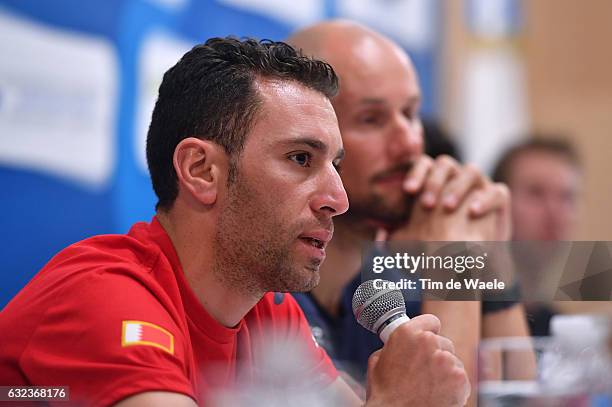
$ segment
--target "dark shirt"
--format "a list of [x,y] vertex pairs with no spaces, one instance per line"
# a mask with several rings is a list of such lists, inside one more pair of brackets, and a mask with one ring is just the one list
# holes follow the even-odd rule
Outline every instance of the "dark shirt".
[[[383,343],[377,336],[359,325],[352,313],[352,298],[353,294],[362,281],[360,273],[344,288],[342,293],[337,316],[330,315],[316,300],[310,293],[294,293],[293,295],[305,314],[315,339],[319,345],[325,349],[337,368],[346,372],[359,382],[365,383],[368,359],[371,354],[382,347]],[[482,308],[483,314],[499,311],[513,306],[517,302],[512,300],[495,301],[491,299],[482,302]],[[409,297],[409,291],[401,290],[405,300],[407,317],[412,318],[421,314],[421,302]],[[513,292],[519,288],[511,287],[509,291]],[[511,294],[509,298],[514,298],[515,294]]]
[[[359,274],[343,289],[337,317],[330,315],[316,300],[310,293],[293,293],[294,297],[302,309],[311,327],[315,339],[327,352],[338,369],[348,373],[359,382],[365,382],[365,375],[367,371],[367,362],[370,354],[382,347],[383,343],[377,336],[359,325],[352,313],[352,295],[362,281]],[[407,316],[412,317],[420,315],[420,302],[410,301],[406,302]]]

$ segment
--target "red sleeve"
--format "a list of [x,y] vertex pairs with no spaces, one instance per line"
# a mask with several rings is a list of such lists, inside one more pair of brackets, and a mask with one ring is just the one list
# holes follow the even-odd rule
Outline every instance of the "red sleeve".
[[[315,381],[315,385],[319,387],[325,387],[331,384],[337,379],[338,373],[333,363],[323,348],[319,346],[313,336],[309,325],[301,309],[291,294],[277,294],[271,294],[275,300],[276,306],[281,309],[286,319],[286,340],[305,345],[301,347],[308,361],[303,365],[305,373]],[[278,299],[282,297],[282,302]]]
[[[172,310],[154,295],[155,291],[130,275],[126,270],[98,271],[93,270],[70,278],[54,303],[46,309],[21,358],[22,369],[31,382],[40,385],[62,385],[69,386],[71,402],[80,405],[91,405],[100,406],[111,405],[131,395],[147,391],[160,390],[182,393],[194,398],[194,391],[188,378],[185,354],[185,337]],[[152,325],[152,333],[150,342],[126,347],[124,321],[142,321]],[[154,344],[164,345],[168,338],[172,335],[172,349]]]

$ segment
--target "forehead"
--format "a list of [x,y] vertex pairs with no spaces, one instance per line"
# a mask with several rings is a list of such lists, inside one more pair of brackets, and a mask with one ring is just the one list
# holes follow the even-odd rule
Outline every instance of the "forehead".
[[512,161],[509,170],[509,178],[510,182],[526,182],[530,183],[539,182],[546,183],[551,185],[563,181],[577,183],[579,176],[579,170],[568,158],[559,153],[545,150],[530,150],[519,153]]
[[261,79],[256,82],[260,98],[262,103],[250,136],[247,140],[247,144],[253,141],[265,148],[293,138],[306,136],[319,139],[336,150],[342,147],[342,143],[334,110],[329,100],[321,93],[298,83],[294,81],[274,80]]
[[395,45],[367,37],[349,46],[339,50],[330,58],[333,66],[340,78],[340,98],[349,98],[403,99],[416,98],[420,97],[420,89],[416,72],[412,63],[406,53]]

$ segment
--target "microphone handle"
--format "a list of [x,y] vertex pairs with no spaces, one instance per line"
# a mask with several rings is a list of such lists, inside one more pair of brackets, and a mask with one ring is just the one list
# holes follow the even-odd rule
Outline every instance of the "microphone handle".
[[382,342],[386,343],[389,337],[396,328],[400,325],[404,323],[409,321],[411,319],[404,313],[400,314],[397,314],[393,317],[383,324],[383,329],[379,331],[379,336]]

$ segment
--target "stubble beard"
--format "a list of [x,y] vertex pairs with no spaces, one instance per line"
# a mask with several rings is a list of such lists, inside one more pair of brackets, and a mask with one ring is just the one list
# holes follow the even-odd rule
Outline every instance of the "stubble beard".
[[374,221],[378,223],[386,225],[388,228],[393,229],[405,224],[409,221],[411,212],[416,199],[412,196],[404,194],[401,200],[392,203],[388,198],[372,191],[365,199],[352,198],[349,193],[349,201],[351,205],[348,212],[342,217],[352,219],[359,222]]
[[248,185],[248,181],[237,175],[228,190],[228,203],[221,213],[215,238],[215,256],[213,269],[216,277],[225,285],[255,298],[259,298],[267,292],[308,291],[319,283],[318,261],[311,261],[301,269],[291,254],[291,250],[295,238],[300,230],[296,228],[296,233],[291,233],[290,227],[282,223],[273,209],[262,203],[258,192]]

